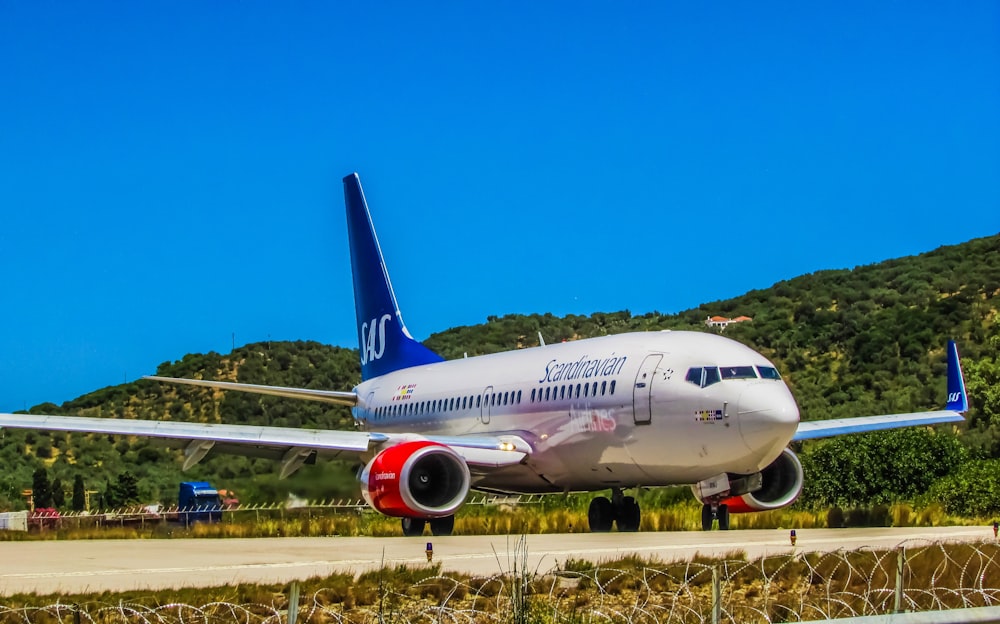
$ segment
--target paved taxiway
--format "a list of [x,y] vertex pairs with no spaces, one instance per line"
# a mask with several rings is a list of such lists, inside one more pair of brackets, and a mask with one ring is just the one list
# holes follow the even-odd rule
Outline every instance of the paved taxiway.
[[[133,590],[179,587],[208,587],[248,582],[277,583],[346,571],[356,573],[386,565],[426,565],[425,546],[432,542],[435,562],[441,562],[443,570],[492,575],[522,567],[523,560],[517,551],[521,536],[453,536],[447,537],[404,538],[334,537],[319,538],[38,541],[0,543],[0,596],[21,592],[62,593]],[[570,559],[584,559],[596,562],[614,560],[630,554],[667,561],[689,559],[693,554],[720,555],[743,550],[749,558],[792,552],[787,529],[742,531],[526,535],[527,570],[540,573],[552,570]],[[925,545],[929,541],[976,541],[993,539],[992,527],[946,527],[934,528],[799,529],[795,551],[824,551],[895,547],[900,544]]]

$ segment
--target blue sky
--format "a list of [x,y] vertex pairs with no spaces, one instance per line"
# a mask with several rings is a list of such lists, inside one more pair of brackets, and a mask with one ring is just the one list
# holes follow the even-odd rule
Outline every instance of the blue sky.
[[672,3],[668,2],[396,3],[181,3],[9,2],[0,6],[0,411],[56,402],[152,373],[162,361],[260,340],[303,339],[357,346],[341,177],[359,171],[407,324],[416,337],[508,313],[675,312],[820,269],[853,267],[1000,232],[1000,4],[993,2]]

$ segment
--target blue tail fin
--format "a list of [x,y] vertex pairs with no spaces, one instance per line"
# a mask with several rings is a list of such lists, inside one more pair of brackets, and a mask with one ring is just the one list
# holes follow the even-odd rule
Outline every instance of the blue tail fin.
[[358,328],[362,379],[366,380],[398,370],[424,364],[442,361],[442,358],[411,337],[404,324],[391,285],[358,176],[356,172],[343,178],[354,285],[354,295]]
[[947,388],[948,396],[946,409],[963,413],[968,410],[968,400],[962,371],[955,341],[949,340],[948,347]]

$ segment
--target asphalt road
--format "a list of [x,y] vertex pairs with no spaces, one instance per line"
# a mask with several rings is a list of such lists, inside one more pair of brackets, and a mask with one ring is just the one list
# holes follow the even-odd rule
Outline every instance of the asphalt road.
[[[181,587],[205,587],[251,583],[282,583],[345,571],[356,573],[386,565],[426,565],[426,544],[432,542],[434,563],[440,562],[444,570],[488,576],[523,568],[525,551],[528,571],[543,573],[559,567],[568,559],[610,561],[630,554],[667,561],[689,559],[695,554],[722,556],[742,550],[750,558],[793,551],[787,530],[740,531],[527,535],[523,552],[517,549],[522,536],[467,536],[404,538],[337,537],[317,538],[32,541],[0,543],[0,595],[19,593],[84,593]],[[946,527],[928,528],[811,529],[797,531],[797,552],[892,548],[902,544],[924,545],[930,541],[976,541],[993,539],[992,527]]]

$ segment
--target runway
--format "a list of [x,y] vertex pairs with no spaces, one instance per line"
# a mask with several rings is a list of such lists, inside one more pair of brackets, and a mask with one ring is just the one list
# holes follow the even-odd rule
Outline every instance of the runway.
[[[306,538],[33,541],[0,543],[0,595],[19,593],[88,593],[180,587],[207,587],[248,583],[282,583],[341,572],[358,573],[386,565],[426,565],[426,544],[432,543],[434,563],[441,563],[443,570],[489,576],[522,568],[525,554],[517,551],[521,536],[428,536],[421,538],[344,537]],[[543,573],[556,569],[570,559],[598,562],[615,560],[630,554],[665,561],[690,559],[694,554],[723,556],[742,551],[750,558],[795,552],[896,548],[900,544],[917,546],[939,541],[978,541],[995,539],[991,527],[827,529],[798,529],[796,547],[791,547],[788,530],[525,535],[527,571]]]

